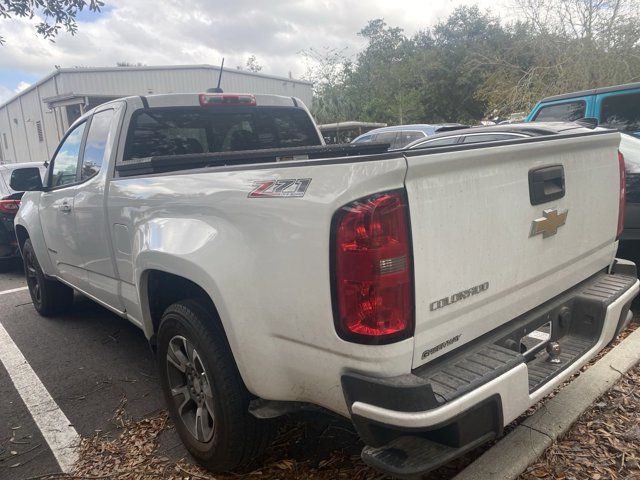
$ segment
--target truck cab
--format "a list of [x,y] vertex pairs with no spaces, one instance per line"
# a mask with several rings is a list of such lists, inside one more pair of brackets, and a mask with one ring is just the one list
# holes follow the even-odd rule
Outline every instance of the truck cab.
[[640,137],[640,83],[627,84],[574,92],[548,97],[538,102],[526,119],[527,122],[575,121],[585,118],[591,118],[596,119],[599,125]]

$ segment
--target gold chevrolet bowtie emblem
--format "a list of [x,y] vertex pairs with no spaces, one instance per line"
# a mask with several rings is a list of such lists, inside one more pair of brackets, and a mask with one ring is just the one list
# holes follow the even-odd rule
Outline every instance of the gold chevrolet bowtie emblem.
[[544,216],[533,221],[531,228],[530,237],[532,237],[542,233],[543,239],[556,234],[559,228],[565,224],[568,212],[567,210],[560,212],[556,209],[550,209],[542,211]]

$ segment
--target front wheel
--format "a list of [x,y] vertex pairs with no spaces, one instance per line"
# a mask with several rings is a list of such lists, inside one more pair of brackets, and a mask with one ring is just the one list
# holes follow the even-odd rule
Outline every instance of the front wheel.
[[55,315],[63,311],[72,305],[73,301],[74,293],[73,289],[56,280],[46,278],[39,264],[32,245],[30,239],[27,239],[22,249],[23,255],[23,261],[27,285],[34,307],[39,314],[46,317]]
[[183,442],[191,454],[210,470],[220,472],[242,469],[252,466],[261,456],[272,437],[273,428],[270,422],[254,418],[248,410],[251,397],[240,376],[221,327],[210,308],[206,308],[204,303],[196,300],[188,300],[173,304],[163,313],[158,334],[158,361],[160,381],[172,419]]

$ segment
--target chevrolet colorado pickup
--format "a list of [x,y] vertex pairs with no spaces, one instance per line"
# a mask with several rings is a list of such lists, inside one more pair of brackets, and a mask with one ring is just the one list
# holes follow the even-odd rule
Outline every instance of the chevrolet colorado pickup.
[[273,432],[271,418],[311,404],[350,418],[364,443],[363,461],[395,477],[414,478],[501,434],[503,427],[562,383],[604,347],[631,321],[630,306],[639,289],[634,263],[614,259],[624,206],[624,168],[618,152],[620,133],[574,126],[538,137],[392,152],[380,144],[324,146],[308,111],[298,99],[273,96],[188,94],[125,98],[107,103],[83,115],[70,129],[50,163],[44,184],[32,169],[14,170],[11,182],[15,190],[27,190],[14,223],[33,304],[46,317],[72,304],[74,289],[142,328],[156,354],[161,385],[177,430],[190,452],[214,472],[241,469],[256,461]]

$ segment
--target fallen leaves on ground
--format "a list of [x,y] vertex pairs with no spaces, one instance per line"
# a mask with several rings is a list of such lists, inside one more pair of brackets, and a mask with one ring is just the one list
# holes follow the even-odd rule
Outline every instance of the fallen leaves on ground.
[[[158,453],[159,441],[162,434],[173,427],[165,410],[140,421],[126,418],[126,399],[123,399],[112,420],[117,429],[109,434],[101,432],[90,438],[83,439],[80,448],[80,460],[73,475],[54,475],[38,479],[94,480],[105,479],[123,480],[170,479],[234,480],[243,479],[286,480],[300,479],[323,480],[345,479],[354,480],[379,480],[385,477],[366,466],[358,455],[363,446],[349,422],[329,415],[317,414],[286,419],[261,468],[245,474],[214,475],[185,458],[174,461]],[[529,467],[520,480],[552,478],[556,480],[609,479],[640,480],[640,408],[638,404],[640,392],[636,392],[636,385],[640,378],[640,366],[598,401],[581,419],[565,439],[551,447],[539,461]],[[489,443],[431,473],[428,478],[432,480],[443,480],[452,478],[493,444]],[[512,429],[560,389],[533,407],[506,429]],[[634,324],[618,341],[630,334],[638,325]],[[608,351],[610,347],[598,355],[598,359]],[[597,360],[593,359],[582,371]]]
[[640,365],[629,372],[588,410],[582,415],[578,421],[562,439],[551,446],[536,463],[530,466],[519,479],[526,480],[542,478],[560,480],[640,479]]

